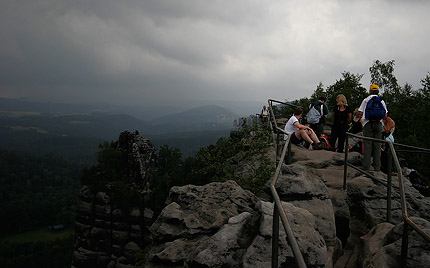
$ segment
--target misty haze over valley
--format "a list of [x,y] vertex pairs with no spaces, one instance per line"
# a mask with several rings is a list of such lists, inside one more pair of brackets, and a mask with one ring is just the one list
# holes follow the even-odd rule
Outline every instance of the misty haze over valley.
[[[271,99],[303,107],[306,114],[310,104],[325,95],[329,112],[324,131],[330,134],[338,94],[344,94],[352,111],[359,107],[371,84],[377,84],[395,124],[395,142],[429,149],[428,129],[430,100],[429,44],[430,34],[430,1],[362,1],[316,0],[256,1],[146,0],[140,1],[0,0],[0,267],[14,268],[151,267],[269,267],[274,201],[268,190],[281,151],[275,140],[283,140],[278,128],[268,128],[285,123],[294,111],[291,105],[274,106],[270,124],[242,124],[240,117],[255,117]],[[401,221],[398,187],[393,187],[394,211],[391,229],[373,232],[380,237],[366,242],[362,238],[385,217],[386,193],[381,185],[350,169],[348,190],[342,187],[344,154],[293,146],[293,164],[280,166],[285,201],[294,205],[294,228],[304,235],[299,245],[322,254],[303,254],[313,263],[307,267],[333,268],[365,267],[374,254],[381,261],[398,265]],[[422,216],[428,231],[430,223],[423,218],[430,214],[430,156],[403,151],[399,155],[409,172],[408,193],[412,216]],[[418,245],[413,241],[408,267],[427,267],[430,254],[428,244]],[[292,262],[285,235],[281,235],[280,267]],[[360,152],[353,152],[349,156],[360,166]],[[371,267],[392,267],[378,263]],[[385,173],[377,173],[385,181]]]

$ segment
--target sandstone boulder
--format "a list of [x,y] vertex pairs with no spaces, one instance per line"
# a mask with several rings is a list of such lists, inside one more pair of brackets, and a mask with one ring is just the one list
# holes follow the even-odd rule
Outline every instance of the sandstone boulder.
[[[287,215],[290,225],[306,263],[310,267],[325,267],[328,257],[326,245],[324,240],[320,233],[316,231],[314,227],[315,223],[314,217],[307,210],[296,207],[292,203],[282,202],[283,207]],[[258,232],[252,243],[247,249],[243,258],[243,268],[257,268],[270,267],[271,263],[271,248],[273,217],[273,203],[261,201],[257,205],[257,209],[261,214],[260,222]],[[286,234],[280,222],[279,253],[278,260],[280,267],[288,266],[296,262],[291,248],[287,243]]]
[[[402,241],[403,223],[399,223],[395,226],[388,223],[381,223],[373,228],[370,232],[361,238],[363,243],[362,262],[364,267],[374,267],[395,268],[399,267],[401,252]],[[430,258],[430,243],[423,239],[417,232],[413,231],[409,228],[409,233],[408,238],[409,242],[408,248],[407,267],[422,268],[429,266]],[[430,234],[430,223],[424,219],[415,217],[411,217],[411,220],[415,222],[422,230],[429,234]]]
[[190,235],[201,234],[212,234],[222,227],[231,217],[236,216],[243,212],[252,212],[255,204],[258,200],[251,192],[244,190],[234,181],[228,181],[224,183],[211,183],[204,186],[198,186],[190,185],[179,187],[174,187],[170,190],[168,204],[162,212],[151,228],[154,235],[154,239],[159,240],[166,241]]
[[[282,165],[282,174],[279,178],[275,186],[281,200],[293,203],[296,206],[307,210],[315,216],[315,228],[322,234],[325,239],[335,239],[336,235],[336,230],[334,213],[333,208],[327,189],[321,176],[305,166],[298,164]],[[271,180],[266,183],[267,192],[271,182]]]

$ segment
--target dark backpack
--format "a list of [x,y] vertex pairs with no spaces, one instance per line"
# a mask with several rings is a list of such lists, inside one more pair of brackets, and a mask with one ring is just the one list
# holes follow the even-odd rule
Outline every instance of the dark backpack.
[[379,96],[373,96],[368,102],[366,106],[365,113],[365,118],[372,122],[376,122],[381,120],[381,119],[385,117],[386,113],[386,111]]

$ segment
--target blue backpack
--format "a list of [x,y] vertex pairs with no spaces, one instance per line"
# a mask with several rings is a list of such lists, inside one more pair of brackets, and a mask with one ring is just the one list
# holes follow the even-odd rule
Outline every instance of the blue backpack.
[[376,122],[381,120],[381,119],[385,117],[386,113],[386,111],[379,96],[373,96],[368,102],[366,106],[365,113],[365,118],[372,122]]

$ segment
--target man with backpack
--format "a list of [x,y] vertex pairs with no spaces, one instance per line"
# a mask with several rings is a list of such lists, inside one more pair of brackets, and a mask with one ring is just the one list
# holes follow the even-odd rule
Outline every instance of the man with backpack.
[[307,115],[307,121],[312,129],[313,129],[317,137],[319,138],[323,132],[324,124],[328,114],[328,109],[326,105],[325,106],[326,99],[324,96],[320,96],[317,101],[311,104],[309,108],[310,109]]
[[[369,137],[377,139],[382,139],[382,119],[386,117],[388,111],[385,103],[379,96],[379,87],[375,84],[371,84],[369,91],[369,96],[364,99],[361,104],[358,110],[359,112],[359,116],[362,116],[363,120],[363,134],[365,137]],[[373,154],[373,165],[375,171],[380,171],[381,165],[381,143],[377,142],[373,142],[369,140],[364,140],[364,148],[363,169],[369,172],[370,168],[371,158]]]

